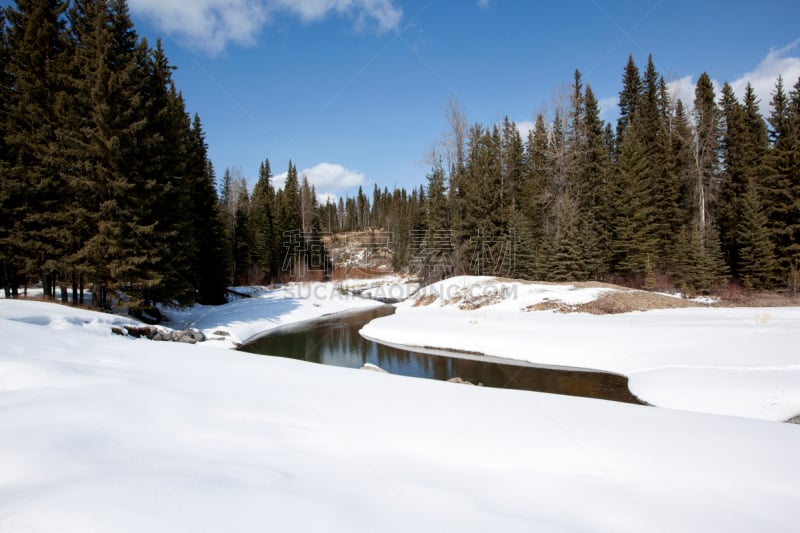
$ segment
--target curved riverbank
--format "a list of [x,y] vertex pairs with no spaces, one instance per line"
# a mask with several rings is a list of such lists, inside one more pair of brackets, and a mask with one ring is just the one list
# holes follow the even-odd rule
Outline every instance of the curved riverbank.
[[642,404],[629,390],[627,378],[616,374],[570,368],[546,368],[515,360],[443,351],[417,350],[401,346],[388,346],[370,340],[359,334],[359,330],[371,320],[392,314],[395,310],[391,305],[365,311],[342,313],[316,320],[280,327],[242,346],[239,350],[266,355],[273,355],[328,365],[355,368],[371,365],[385,370],[392,374],[445,381],[457,380],[482,384],[489,387],[541,392]]
[[[590,368],[628,376],[631,392],[648,403],[662,407],[779,421],[783,421],[800,414],[800,327],[800,308],[713,308],[699,307],[604,315],[558,312],[556,302],[573,307],[593,301],[612,288],[515,282],[493,278],[458,277],[422,289],[414,299],[398,305],[397,314],[376,320],[362,328],[363,335],[380,342],[476,352],[544,365]],[[536,305],[546,302],[551,309],[536,311]]]

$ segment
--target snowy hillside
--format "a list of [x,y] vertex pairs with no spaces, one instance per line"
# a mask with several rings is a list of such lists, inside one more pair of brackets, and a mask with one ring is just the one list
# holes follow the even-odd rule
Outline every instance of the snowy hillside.
[[[403,532],[414,531],[794,531],[797,519],[800,431],[798,426],[527,392],[464,386],[174,343],[162,343],[111,335],[109,325],[126,319],[44,303],[2,300],[0,312],[0,531],[120,532],[249,531]],[[302,309],[303,303],[284,301],[262,309],[285,313],[287,308]],[[247,306],[241,324],[252,320]]]
[[[599,315],[573,311],[590,310],[629,292],[619,288],[528,283],[483,277],[456,277],[421,289],[412,299],[399,305],[397,314],[375,320],[361,330],[363,336],[383,342],[421,347],[452,349],[527,361],[538,364],[597,369],[628,375],[631,392],[648,403],[664,407],[782,421],[800,413],[800,308],[716,308],[694,307]],[[683,300],[662,296],[656,307],[687,306]]]

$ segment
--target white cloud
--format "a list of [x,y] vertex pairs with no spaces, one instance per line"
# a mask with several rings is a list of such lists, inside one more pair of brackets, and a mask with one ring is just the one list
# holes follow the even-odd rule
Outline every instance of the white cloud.
[[350,170],[338,164],[327,163],[323,162],[311,168],[299,172],[300,180],[305,175],[308,179],[309,183],[318,189],[335,190],[341,190],[363,184],[365,180],[364,174]]
[[784,87],[788,92],[800,76],[800,56],[788,54],[800,46],[800,38],[778,50],[771,50],[753,71],[747,73],[730,83],[737,97],[742,98],[745,92],[746,85],[749,81],[761,102],[761,112],[767,111],[774,90],[777,78],[782,75]]
[[402,9],[395,4],[395,0],[191,0],[128,0],[131,10],[152,20],[161,30],[184,38],[190,46],[212,54],[218,53],[231,43],[243,46],[253,45],[260,32],[275,14],[283,13],[300,18],[303,22],[316,22],[332,14],[351,18],[358,30],[373,28],[380,33],[398,29],[402,16]]
[[477,4],[481,9],[488,10],[490,7],[491,1],[489,0],[478,0]]
[[517,128],[523,141],[526,141],[530,132],[534,130],[535,126],[535,122],[531,121],[522,121],[516,123]]
[[681,100],[685,109],[691,109],[694,101],[694,94],[696,81],[692,75],[688,75],[668,82],[667,86],[670,97],[673,102],[677,102],[677,100]]
[[[298,172],[299,181],[302,182],[303,176],[307,177],[309,184],[314,186],[317,192],[317,198],[323,203],[329,197],[338,202],[337,192],[344,192],[351,188],[365,184],[365,174],[345,168],[339,164],[324,162]],[[286,172],[273,176],[273,185],[276,189],[284,187],[287,174]]]
[[619,109],[618,105],[619,99],[618,97],[607,97],[605,98],[601,98],[598,102],[598,106],[600,111],[599,118],[604,121],[616,120],[619,114]]
[[326,205],[327,203],[336,204],[338,203],[338,195],[331,193],[317,193],[317,200],[319,205]]
[[[760,108],[763,114],[768,113],[770,103],[778,76],[782,76],[785,90],[789,92],[800,76],[800,57],[789,54],[800,46],[800,38],[789,45],[777,50],[770,50],[763,60],[751,71],[730,82],[735,94],[740,100],[744,95],[747,82],[751,84],[760,102]],[[689,109],[693,108],[695,86],[697,81],[697,76],[690,75],[670,81],[668,87],[673,100],[681,99],[685,108]],[[723,83],[712,78],[715,93],[719,99]]]

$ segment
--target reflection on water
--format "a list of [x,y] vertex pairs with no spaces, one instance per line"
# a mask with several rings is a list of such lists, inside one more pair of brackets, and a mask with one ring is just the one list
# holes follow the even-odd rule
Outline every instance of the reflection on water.
[[357,331],[370,320],[395,312],[393,306],[384,306],[373,310],[336,316],[326,319],[281,328],[243,346],[241,350],[254,353],[279,356],[343,367],[358,368],[367,363],[376,365],[391,373],[408,376],[444,380],[455,377],[492,387],[517,389],[605,399],[634,403],[642,403],[628,390],[626,377],[606,373],[544,368],[420,353],[386,346],[364,339]]

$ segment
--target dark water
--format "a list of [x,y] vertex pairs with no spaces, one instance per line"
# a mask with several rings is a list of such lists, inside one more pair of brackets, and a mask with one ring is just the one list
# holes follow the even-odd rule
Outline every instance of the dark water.
[[385,346],[362,338],[357,331],[370,320],[394,313],[394,307],[386,306],[370,311],[346,314],[278,329],[241,347],[240,350],[259,354],[280,356],[312,362],[358,369],[366,363],[374,364],[393,374],[432,379],[445,380],[455,377],[492,387],[507,388],[596,398],[633,403],[643,403],[630,393],[625,376],[599,372],[545,368],[527,365],[507,363],[503,360],[491,359],[475,360],[443,355],[433,355]]

